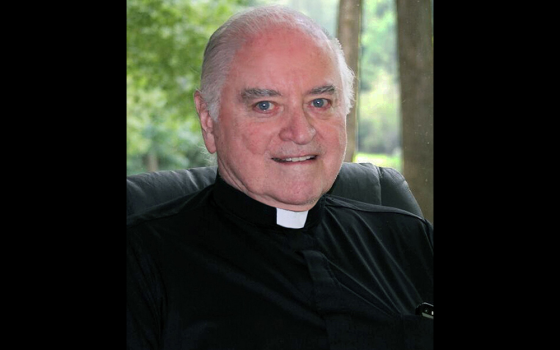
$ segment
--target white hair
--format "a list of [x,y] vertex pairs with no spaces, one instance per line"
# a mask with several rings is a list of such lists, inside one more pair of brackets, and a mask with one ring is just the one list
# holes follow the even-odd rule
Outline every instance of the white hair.
[[210,38],[205,49],[202,66],[200,92],[207,105],[210,116],[216,121],[220,111],[220,95],[232,61],[238,49],[249,39],[264,32],[272,26],[279,25],[300,30],[311,37],[321,40],[326,40],[334,54],[342,80],[343,100],[345,108],[345,115],[348,115],[354,101],[353,90],[354,74],[347,64],[339,41],[316,23],[312,19],[297,11],[284,6],[273,5],[250,8],[234,15],[215,31]]

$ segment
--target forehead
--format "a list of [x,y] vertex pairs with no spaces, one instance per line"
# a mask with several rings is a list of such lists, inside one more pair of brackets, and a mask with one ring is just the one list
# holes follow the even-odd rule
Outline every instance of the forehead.
[[340,76],[333,51],[326,39],[317,39],[294,29],[273,29],[261,34],[250,39],[237,51],[232,63],[228,80],[241,88],[256,87],[275,89],[298,87],[309,89],[313,87],[331,84],[336,86],[340,86]]

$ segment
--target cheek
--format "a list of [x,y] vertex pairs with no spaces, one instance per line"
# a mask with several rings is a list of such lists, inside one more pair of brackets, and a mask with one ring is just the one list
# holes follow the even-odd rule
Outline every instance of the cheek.
[[344,160],[345,155],[347,147],[347,137],[345,121],[344,119],[342,122],[338,122],[334,124],[329,125],[328,130],[325,130],[325,134],[324,141],[327,145],[329,157],[329,163],[332,162],[333,166]]
[[236,152],[253,155],[261,155],[266,153],[270,142],[273,138],[272,132],[260,125],[255,125],[248,123],[235,122],[228,126],[227,139],[223,142],[222,147],[227,147],[229,152]]
[[279,142],[276,142],[278,139],[275,134],[271,133],[262,133],[258,134],[258,131],[251,134],[247,134],[244,141],[245,145],[249,151],[253,156],[258,156],[259,161],[269,158],[272,151],[278,148]]
[[347,138],[345,118],[338,118],[331,123],[324,126],[323,135],[332,146],[338,145],[342,146],[342,145],[346,146]]
[[346,122],[345,118],[341,118],[341,119],[336,127],[339,135],[339,137],[345,144],[346,142],[347,135],[346,128]]

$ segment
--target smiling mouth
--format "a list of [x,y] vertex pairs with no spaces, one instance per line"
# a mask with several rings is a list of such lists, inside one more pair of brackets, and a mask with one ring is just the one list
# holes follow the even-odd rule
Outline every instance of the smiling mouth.
[[286,158],[272,158],[274,161],[282,163],[293,162],[301,162],[314,159],[318,156],[314,155],[311,155],[309,156],[298,157]]

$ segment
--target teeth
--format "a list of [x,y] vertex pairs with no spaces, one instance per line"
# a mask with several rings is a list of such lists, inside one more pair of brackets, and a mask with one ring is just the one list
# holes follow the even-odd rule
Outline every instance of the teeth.
[[296,162],[303,161],[316,158],[314,157],[316,156],[305,156],[301,157],[287,158],[283,159],[277,158],[272,158],[275,160],[281,162]]

